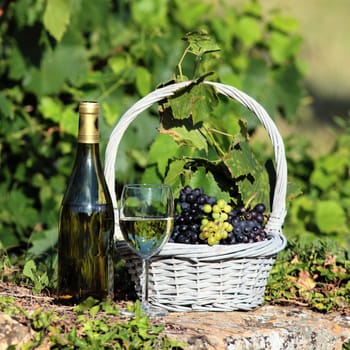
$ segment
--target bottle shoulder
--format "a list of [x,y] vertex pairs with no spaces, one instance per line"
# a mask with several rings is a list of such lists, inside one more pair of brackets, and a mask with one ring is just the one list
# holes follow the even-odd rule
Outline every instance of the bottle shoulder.
[[92,204],[96,203],[101,204],[112,203],[111,199],[105,179],[102,168],[98,152],[98,147],[87,147],[86,145],[82,147],[78,147],[76,158],[71,174],[69,178],[67,188],[63,199],[63,203],[68,203],[80,205],[83,203],[88,204]]

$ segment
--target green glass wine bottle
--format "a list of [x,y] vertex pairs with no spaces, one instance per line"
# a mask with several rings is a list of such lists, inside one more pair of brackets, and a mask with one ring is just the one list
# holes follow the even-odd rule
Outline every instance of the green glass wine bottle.
[[99,130],[98,126],[99,110],[99,104],[95,102],[81,102],[79,106],[79,122],[78,141],[75,162],[62,203],[59,215],[58,234],[58,283],[57,296],[62,301],[78,301],[90,296],[100,299],[113,298],[113,286],[114,282],[113,265],[113,249],[114,219],[113,206],[102,169],[99,152]]

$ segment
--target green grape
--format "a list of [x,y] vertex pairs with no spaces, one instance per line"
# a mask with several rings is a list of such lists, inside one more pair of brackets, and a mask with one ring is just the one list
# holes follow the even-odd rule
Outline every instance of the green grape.
[[228,238],[228,233],[233,231],[233,226],[228,222],[229,214],[232,210],[232,206],[227,203],[224,199],[219,199],[216,204],[212,206],[208,204],[203,206],[202,210],[207,214],[211,214],[203,217],[201,221],[200,233],[199,238],[202,240],[207,240],[207,244],[213,246],[211,245],[219,244],[221,240],[224,240]]
[[219,218],[223,221],[226,221],[228,218],[228,214],[226,212],[222,212],[224,213],[221,213],[221,217]]
[[219,219],[220,217],[220,213],[214,212],[212,214],[213,219]]
[[224,230],[220,231],[221,236],[220,234],[220,239],[226,239],[228,236],[228,232]]
[[209,221],[208,218],[207,219],[206,217],[202,219],[201,224],[203,226],[207,225]]
[[201,232],[199,236],[200,239],[202,240],[206,240],[208,237],[208,232],[207,231],[205,232]]
[[210,213],[212,210],[212,206],[209,204],[205,204],[202,209],[204,213]]
[[216,240],[214,236],[212,235],[208,237],[208,245],[215,245],[216,244]]
[[212,208],[212,212],[215,213],[220,213],[221,211],[221,209],[218,204],[215,204]]
[[232,211],[232,206],[227,204],[226,204],[223,209],[224,212],[228,214],[229,213]]
[[224,225],[226,232],[232,232],[233,228],[232,224],[231,224],[228,222],[224,222]]
[[207,225],[209,227],[207,228],[214,229],[215,227],[215,223],[213,221],[209,221]]
[[219,232],[214,233],[214,235],[213,235],[216,241],[219,242],[222,236],[221,233],[221,231],[217,231]]
[[221,199],[217,201],[217,206],[221,209],[223,209],[226,205],[227,204],[225,200]]

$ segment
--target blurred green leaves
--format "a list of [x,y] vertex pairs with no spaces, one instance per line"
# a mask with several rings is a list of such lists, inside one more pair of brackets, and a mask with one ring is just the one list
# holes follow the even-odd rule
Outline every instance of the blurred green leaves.
[[310,145],[297,138],[285,139],[290,181],[297,183],[302,193],[291,201],[286,219],[285,231],[288,236],[297,239],[301,242],[308,242],[317,238],[334,240],[346,247],[350,245],[349,227],[350,203],[350,181],[349,177],[350,159],[350,150],[348,146],[350,141],[350,126],[348,120],[337,118],[340,129],[334,130],[337,134],[336,142],[329,151],[317,157],[310,157]]
[[[303,96],[301,85],[302,73],[299,69],[298,49],[301,38],[297,31],[296,24],[277,13],[263,13],[258,1],[247,1],[242,5],[234,6],[228,1],[210,3],[197,0],[152,0],[120,1],[102,0],[95,2],[89,0],[59,1],[22,0],[10,3],[0,23],[0,166],[0,200],[3,204],[0,210],[0,239],[5,246],[38,252],[48,234],[53,235],[57,227],[58,207],[72,166],[78,125],[77,108],[79,101],[84,99],[97,100],[102,104],[100,123],[102,158],[112,128],[122,115],[134,102],[147,94],[161,84],[172,80],[204,77],[234,85],[261,101],[273,118],[282,111],[284,116],[292,120]],[[159,134],[159,117],[155,106],[146,111],[128,129],[122,140],[118,151],[116,169],[117,191],[124,182],[137,182],[144,178],[153,179],[161,176],[179,186],[181,181],[180,173],[188,182],[195,173],[195,179],[209,180],[203,178],[203,169],[209,165],[220,174],[223,164],[232,174],[235,170],[229,164],[229,157],[219,166],[221,157],[228,152],[231,144],[238,141],[240,132],[237,116],[248,118],[248,128],[253,131],[258,122],[237,105],[219,102],[210,89],[199,86],[182,99],[170,101],[173,114],[185,124],[176,126],[172,135]],[[192,172],[190,158],[200,167]],[[168,157],[176,158],[172,164],[168,163]],[[176,135],[177,139],[168,140]]]

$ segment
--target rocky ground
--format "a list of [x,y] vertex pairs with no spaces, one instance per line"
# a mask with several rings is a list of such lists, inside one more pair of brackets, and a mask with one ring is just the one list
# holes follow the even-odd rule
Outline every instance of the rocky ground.
[[[165,332],[169,337],[189,343],[188,349],[201,350],[199,349],[264,350],[296,349],[301,350],[341,350],[344,343],[350,340],[350,314],[341,313],[319,314],[305,307],[296,305],[274,305],[268,304],[251,311],[219,312],[171,313],[165,317],[155,319],[156,323],[165,325]],[[52,310],[59,316],[64,316],[60,320],[62,329],[69,329],[76,321],[76,314],[71,306],[57,305],[53,297],[49,295],[33,295],[29,289],[9,284],[0,284],[0,298],[13,297],[15,305],[29,313],[40,307],[43,311]],[[28,323],[28,318],[17,313],[15,317],[8,316],[6,312],[0,312],[0,350],[7,349],[10,344],[22,344],[31,340],[34,334]],[[50,349],[43,345],[40,349]]]

